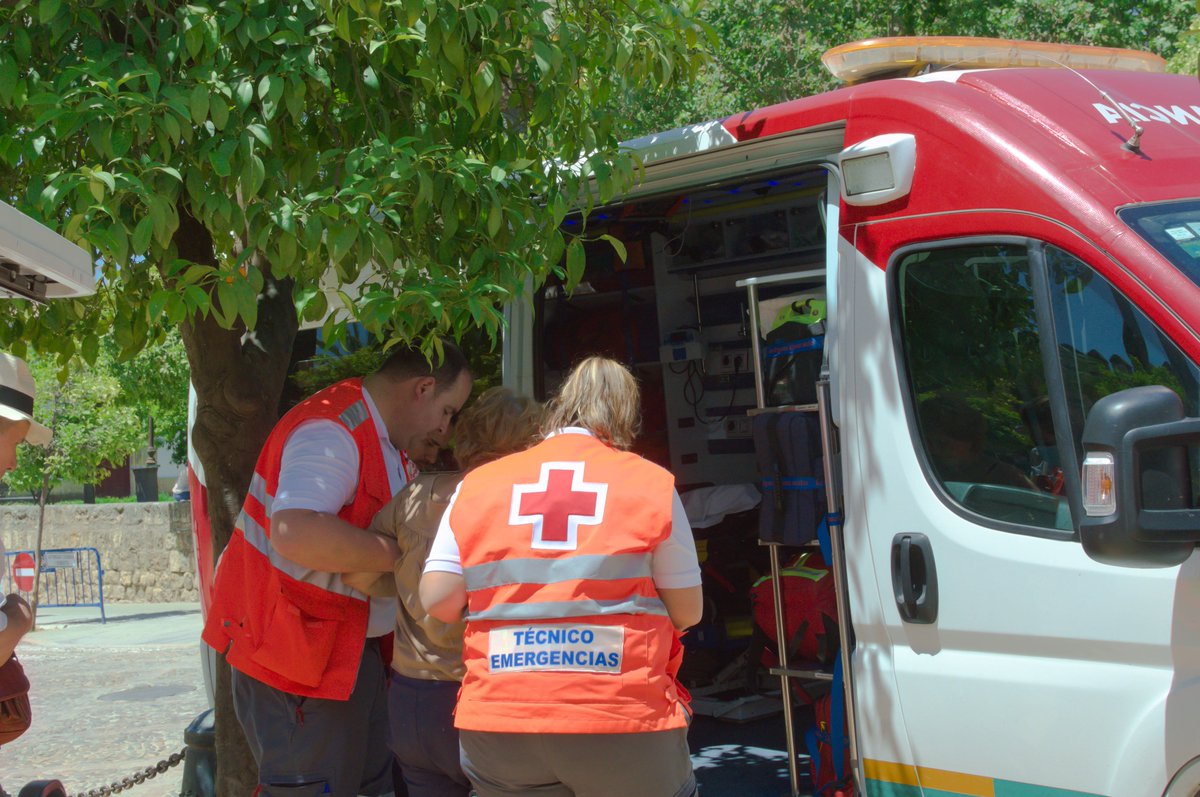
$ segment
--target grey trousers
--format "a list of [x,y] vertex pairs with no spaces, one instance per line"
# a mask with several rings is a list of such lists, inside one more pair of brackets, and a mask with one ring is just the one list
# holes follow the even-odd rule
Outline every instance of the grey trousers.
[[515,794],[542,797],[688,797],[697,791],[685,728],[671,731],[613,734],[532,734],[460,731],[461,764],[479,797],[510,797]]
[[334,797],[381,796],[392,794],[391,753],[388,747],[388,724],[385,685],[385,671],[377,639],[369,639],[366,643],[355,687],[347,701],[302,697],[279,690],[234,670],[232,674],[233,697],[237,716],[259,768],[260,794],[266,797],[307,797],[326,794]]

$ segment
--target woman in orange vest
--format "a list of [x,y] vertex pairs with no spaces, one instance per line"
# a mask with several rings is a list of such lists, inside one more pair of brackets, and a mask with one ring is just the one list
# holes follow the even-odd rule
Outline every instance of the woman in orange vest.
[[557,797],[685,797],[696,791],[686,738],[689,715],[685,694],[674,679],[681,657],[680,632],[701,619],[700,574],[690,528],[669,472],[628,451],[639,429],[639,391],[631,373],[613,360],[592,356],[574,369],[549,407],[541,444],[472,470],[462,481],[439,527],[420,585],[420,599],[431,616],[449,622],[465,616],[464,659],[466,671],[455,715],[464,770],[480,797],[537,793]]
[[[508,454],[525,449],[537,441],[542,414],[541,405],[506,388],[494,386],[463,410],[454,424],[454,458],[462,471],[423,472],[376,515],[368,530],[395,539],[400,552],[392,574],[360,573],[342,575],[345,583],[373,596],[397,596],[395,630],[388,700],[391,748],[399,763],[409,797],[467,797],[471,787],[459,763],[459,739],[453,724],[454,707],[463,674],[463,625],[461,616],[449,624],[433,618],[424,611],[417,594],[419,580],[436,532],[449,501],[466,472]],[[436,450],[427,456],[436,459]]]

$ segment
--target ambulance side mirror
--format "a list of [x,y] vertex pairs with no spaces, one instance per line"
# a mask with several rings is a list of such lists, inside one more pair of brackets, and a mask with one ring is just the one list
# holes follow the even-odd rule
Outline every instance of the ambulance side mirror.
[[1176,565],[1188,558],[1200,537],[1200,512],[1194,499],[1190,463],[1200,448],[1200,419],[1185,417],[1181,400],[1174,391],[1161,385],[1126,389],[1099,399],[1088,414],[1083,431],[1082,508],[1078,531],[1085,551],[1092,559],[1109,564],[1134,567],[1163,567]]

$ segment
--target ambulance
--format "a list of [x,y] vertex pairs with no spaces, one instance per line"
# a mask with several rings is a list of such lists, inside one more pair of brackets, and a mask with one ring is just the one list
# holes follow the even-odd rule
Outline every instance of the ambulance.
[[[644,389],[642,454],[669,466],[682,488],[760,484],[752,426],[759,414],[818,411],[840,605],[842,660],[853,777],[859,794],[1024,797],[1179,797],[1200,794],[1200,415],[1200,84],[1195,76],[1169,75],[1158,57],[1128,50],[960,38],[870,40],[833,49],[822,59],[844,88],[628,142],[642,164],[639,181],[616,202],[567,218],[564,229],[589,237],[585,272],[573,292],[553,281],[510,310],[504,354],[506,384],[545,399],[581,355],[604,352],[631,365]],[[770,326],[781,310],[815,299],[822,305],[813,397],[798,386],[799,360],[770,359]]]

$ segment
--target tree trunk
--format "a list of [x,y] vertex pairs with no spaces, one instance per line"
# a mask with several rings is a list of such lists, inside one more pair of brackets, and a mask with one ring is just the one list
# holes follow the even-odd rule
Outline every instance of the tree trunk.
[[[278,418],[278,408],[298,327],[291,280],[275,280],[268,275],[259,303],[256,329],[249,333],[239,325],[230,330],[222,329],[211,314],[186,321],[181,328],[197,402],[191,443],[204,468],[215,561],[229,540],[247,490],[260,449]],[[220,656],[215,691],[216,749],[218,764],[216,794],[233,797],[252,794],[257,784],[256,768],[233,710],[228,664]],[[208,230],[180,206],[180,226],[174,237],[180,257],[199,263],[216,264],[212,240]]]

